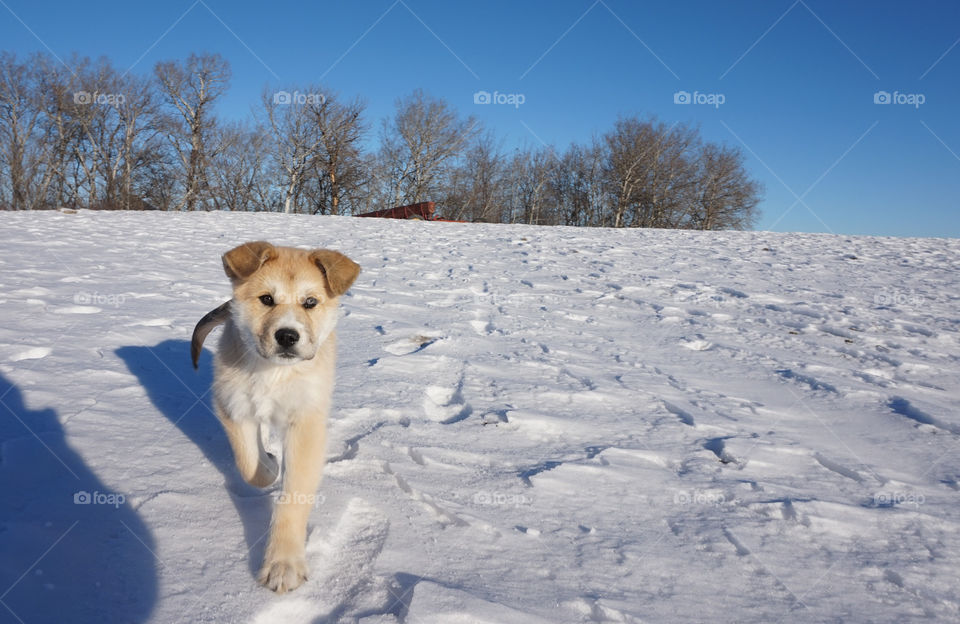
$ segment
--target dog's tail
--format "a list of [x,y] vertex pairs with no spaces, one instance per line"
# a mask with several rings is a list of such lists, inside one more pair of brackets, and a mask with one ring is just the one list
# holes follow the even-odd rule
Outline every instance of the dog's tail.
[[228,301],[206,314],[197,324],[194,330],[191,343],[191,356],[194,368],[198,369],[198,361],[206,336],[216,327],[226,322],[230,313],[230,301]]

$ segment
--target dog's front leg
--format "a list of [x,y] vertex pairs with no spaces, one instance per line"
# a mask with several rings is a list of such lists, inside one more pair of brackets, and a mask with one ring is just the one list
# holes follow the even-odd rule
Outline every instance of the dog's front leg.
[[257,487],[264,488],[269,486],[275,482],[279,474],[279,467],[276,459],[265,450],[262,443],[260,433],[260,425],[255,421],[248,420],[239,422],[234,421],[218,404],[216,410],[217,415],[226,433],[234,454],[235,461],[242,478],[248,483]]
[[321,478],[325,449],[325,419],[323,414],[312,414],[291,422],[285,437],[283,492],[274,509],[269,538],[263,565],[259,575],[260,582],[272,590],[281,593],[295,589],[307,578],[307,568],[304,554],[307,523]]

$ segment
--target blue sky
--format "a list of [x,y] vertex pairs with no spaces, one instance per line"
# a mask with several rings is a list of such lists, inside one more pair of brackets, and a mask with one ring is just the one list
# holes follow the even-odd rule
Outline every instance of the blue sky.
[[[670,124],[683,121],[698,126],[706,139],[738,146],[746,153],[748,170],[767,187],[758,230],[960,237],[960,1],[759,0],[736,2],[633,2],[618,0],[477,2],[398,0],[343,2],[247,2],[218,0],[52,3],[30,0],[0,0],[0,48],[22,54],[47,49],[67,61],[70,53],[109,57],[117,67],[147,75],[155,62],[204,51],[221,53],[233,66],[233,83],[218,112],[224,118],[246,117],[266,84],[273,90],[317,81],[347,96],[361,95],[367,102],[372,142],[382,117],[389,116],[396,98],[420,87],[479,118],[504,139],[504,149],[543,142],[562,147],[608,130],[619,115],[653,115]],[[523,97],[522,105],[474,103],[478,91]],[[874,103],[886,91],[892,103]]]

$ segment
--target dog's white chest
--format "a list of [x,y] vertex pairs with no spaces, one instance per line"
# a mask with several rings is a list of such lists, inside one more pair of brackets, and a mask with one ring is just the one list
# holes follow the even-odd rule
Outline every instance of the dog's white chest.
[[328,402],[328,397],[324,396],[323,385],[314,377],[302,374],[293,367],[278,367],[270,369],[233,375],[218,387],[218,395],[233,420],[253,420],[260,423],[283,427],[287,425],[300,414],[317,410]]
[[289,402],[289,393],[286,398],[277,392],[270,392],[271,388],[251,389],[248,395],[248,399],[250,403],[250,418],[264,424],[271,424],[275,426],[286,426],[289,422],[293,409]]

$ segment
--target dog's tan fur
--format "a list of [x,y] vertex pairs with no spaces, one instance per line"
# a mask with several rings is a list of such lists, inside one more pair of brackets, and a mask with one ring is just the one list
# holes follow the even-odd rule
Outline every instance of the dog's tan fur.
[[[280,594],[298,587],[308,575],[304,553],[307,523],[325,460],[325,429],[333,386],[336,343],[334,331],[339,300],[356,278],[361,268],[341,253],[329,250],[310,251],[274,246],[265,242],[248,242],[223,255],[224,268],[233,285],[233,300],[205,316],[194,332],[194,364],[205,336],[215,324],[225,324],[215,359],[214,396],[215,409],[230,442],[240,474],[249,483],[260,488],[273,484],[281,472],[277,461],[262,445],[261,426],[285,427],[282,494],[273,512],[265,556],[259,575],[260,582]],[[278,330],[293,330],[300,335],[295,345],[281,345]],[[272,306],[262,300],[266,294],[272,298]]]

